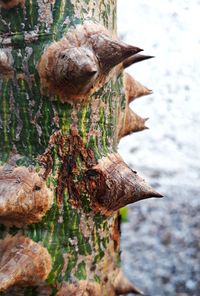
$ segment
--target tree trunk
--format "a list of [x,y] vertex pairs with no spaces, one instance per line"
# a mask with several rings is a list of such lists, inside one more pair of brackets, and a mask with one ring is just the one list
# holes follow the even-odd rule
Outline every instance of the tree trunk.
[[117,295],[139,291],[124,278],[120,268],[120,220],[119,209],[127,204],[146,198],[160,196],[127,166],[116,152],[118,140],[128,133],[145,129],[145,120],[132,112],[128,105],[133,98],[150,93],[148,89],[144,87],[127,75],[122,74],[123,68],[135,62],[149,58],[138,54],[140,49],[120,42],[115,38],[116,20],[116,0],[46,0],[0,0],[0,161],[0,287],[1,295],[106,295]]

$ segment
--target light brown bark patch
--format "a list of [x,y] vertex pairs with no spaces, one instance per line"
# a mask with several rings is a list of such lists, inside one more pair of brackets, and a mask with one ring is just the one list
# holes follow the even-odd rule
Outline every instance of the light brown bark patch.
[[98,283],[81,280],[77,283],[72,284],[64,283],[62,287],[58,292],[56,295],[57,296],[102,296],[102,291],[100,286]]
[[53,194],[49,188],[47,188],[46,184],[42,177],[37,173],[33,171],[26,167],[19,167],[11,168],[11,170],[7,170],[6,167],[0,167],[0,223],[8,225],[22,226],[40,221],[45,214],[50,208],[52,204],[53,200]]
[[13,237],[9,236],[4,239],[0,241],[0,291],[3,291],[14,285],[33,285],[38,284],[44,281],[47,277],[51,269],[51,257],[46,249],[39,244],[34,242],[30,239],[21,235],[17,235]]

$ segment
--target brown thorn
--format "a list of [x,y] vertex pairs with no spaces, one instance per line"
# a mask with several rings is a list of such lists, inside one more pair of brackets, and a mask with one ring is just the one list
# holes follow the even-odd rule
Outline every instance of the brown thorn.
[[127,107],[125,114],[125,120],[123,124],[121,122],[121,126],[119,128],[119,132],[118,139],[119,139],[132,133],[142,131],[146,129],[145,123],[146,121],[147,120],[141,117],[131,110],[131,108]]
[[137,54],[138,55],[134,55],[129,57],[123,61],[123,67],[124,69],[132,65],[133,64],[149,59],[154,58],[154,56],[145,55]]
[[139,82],[136,80],[129,74],[125,72],[124,75],[123,81],[125,92],[126,98],[128,103],[130,103],[137,98],[139,98],[139,97],[152,94],[152,90],[151,90],[144,86]]
[[141,49],[121,42],[111,37],[109,31],[104,27],[90,22],[86,22],[82,25],[79,25],[75,28],[69,30],[65,37],[58,41],[53,43],[46,48],[38,64],[38,70],[41,82],[41,87],[44,94],[49,93],[49,94],[59,96],[62,102],[68,102],[72,103],[81,102],[85,102],[89,100],[91,94],[95,92],[114,76],[120,73],[122,69],[122,62],[129,57],[134,55],[143,50]]
[[3,291],[16,284],[25,285],[33,285],[38,284],[44,281],[47,277],[52,267],[51,257],[46,249],[39,244],[34,242],[30,239],[24,236],[20,235],[13,236],[15,237],[8,236],[4,239],[0,241],[0,291]]
[[161,194],[153,190],[151,192],[150,190],[148,194],[147,192],[147,198],[161,198],[165,197]]
[[124,275],[121,270],[120,270],[117,276],[116,276],[113,286],[114,284],[114,290],[115,288],[116,295],[122,295],[130,293],[132,293],[140,295],[144,295],[144,293],[132,284]]
[[88,191],[90,195],[91,201],[91,206],[95,209],[99,209],[100,212],[104,214],[108,214],[121,208],[128,204],[136,202],[146,198],[155,197],[162,197],[162,195],[158,193],[150,186],[140,177],[133,171],[129,168],[117,153],[113,153],[101,159],[96,166],[86,172],[85,177],[87,181]]
[[70,48],[67,40],[61,40],[61,41],[54,43],[47,48],[43,54],[38,66],[38,69],[41,80],[42,86],[44,89],[48,89],[52,94],[57,94],[69,102],[72,97],[76,103],[76,99],[73,98],[79,97],[77,100],[81,101],[84,96],[92,89],[99,74],[99,69],[98,62],[92,50],[83,46]]
[[123,62],[127,58],[136,54],[139,52],[143,51],[142,49],[114,40],[113,40],[108,36],[104,34],[100,35],[97,34],[90,37],[93,48],[94,51],[100,62],[100,66],[103,72],[104,73],[108,72],[114,67]]

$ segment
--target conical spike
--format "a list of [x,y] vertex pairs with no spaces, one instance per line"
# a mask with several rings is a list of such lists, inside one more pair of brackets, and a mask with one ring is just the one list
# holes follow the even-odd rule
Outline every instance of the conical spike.
[[123,61],[123,65],[124,69],[132,65],[133,64],[149,59],[154,58],[154,56],[144,55],[139,54],[131,56],[130,57]]
[[38,66],[38,69],[43,86],[45,88],[49,89],[51,93],[55,93],[60,95],[62,97],[81,97],[88,93],[95,83],[99,74],[99,67],[96,58],[92,50],[85,47],[71,47],[67,48],[68,44],[67,42],[63,45],[61,41],[51,45],[50,47],[46,49]]
[[81,280],[77,283],[71,284],[67,283],[63,283],[61,288],[60,289],[57,293],[56,296],[80,296],[84,295],[91,296],[102,296],[102,293],[101,288],[99,284],[95,282],[90,282],[85,280]]
[[120,270],[118,274],[115,279],[114,283],[114,287],[116,295],[122,295],[130,293],[132,293],[140,295],[144,295],[142,291],[141,291],[136,287],[126,278],[121,270]]
[[61,51],[57,54],[56,59],[56,63],[54,69],[54,74],[60,87],[68,85],[68,93],[71,86],[73,94],[78,93],[85,93],[91,86],[96,76],[98,69],[94,55],[89,49],[82,47],[79,48],[69,48]]
[[117,41],[113,40],[108,36],[104,34],[98,35],[100,34],[96,34],[90,37],[90,38],[92,45],[94,51],[100,63],[100,67],[101,67],[103,73],[105,73],[111,70],[112,68],[121,63],[127,58],[141,51],[142,51],[142,49]]
[[144,86],[139,82],[134,79],[130,74],[126,73],[124,73],[124,77],[123,81],[125,92],[126,98],[128,102],[129,103],[130,103],[135,99],[139,97],[152,94],[152,90],[149,89]]
[[34,242],[30,239],[21,235],[17,235],[13,237],[9,236],[4,239],[0,241],[0,291],[3,291],[16,284],[24,285],[33,285],[38,284],[45,280],[51,270],[51,257],[46,249],[39,244]]
[[136,202],[146,198],[155,197],[163,197],[158,193],[151,187],[140,177],[133,171],[128,167],[117,153],[114,153],[102,158],[99,162],[93,169],[89,169],[85,174],[85,177],[90,195],[91,203],[94,209],[104,214],[110,214],[110,212],[115,211],[123,207],[128,204]]
[[41,87],[45,95],[46,91],[50,94],[59,96],[62,102],[70,102],[70,103],[87,101],[92,93],[93,93],[101,87],[115,75],[121,73],[123,67],[122,62],[129,57],[134,55],[143,50],[141,49],[121,42],[112,38],[109,31],[105,27],[89,22],[87,22],[82,25],[79,25],[68,32],[60,41],[52,43],[50,46],[45,49],[38,64],[38,72],[40,77]]
[[15,167],[10,170],[10,169],[5,166],[0,168],[0,223],[8,225],[14,225],[19,227],[27,224],[34,223],[40,221],[45,214],[50,208],[52,204],[53,200],[53,196],[52,192],[48,189],[44,180],[35,172],[31,171],[26,167]]
[[145,119],[141,117],[131,110],[132,109],[128,107],[126,110],[125,117],[125,121],[120,130],[119,131],[118,138],[121,139],[121,138],[134,132],[138,132],[147,129],[147,128],[145,125],[146,119]]

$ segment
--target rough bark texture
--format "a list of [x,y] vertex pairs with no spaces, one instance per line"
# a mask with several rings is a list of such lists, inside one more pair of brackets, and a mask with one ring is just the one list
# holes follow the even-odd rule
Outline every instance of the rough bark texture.
[[118,209],[126,204],[152,196],[160,196],[132,171],[126,165],[116,153],[119,138],[133,131],[144,129],[144,122],[136,117],[137,123],[127,123],[132,117],[128,106],[130,94],[126,84],[124,91],[122,69],[135,62],[149,58],[139,55],[130,61],[130,57],[141,50],[136,47],[125,45],[117,40],[115,31],[116,11],[116,0],[57,0],[53,1],[31,0],[0,0],[0,166],[0,272],[0,287],[1,295],[53,295],[70,295],[113,296],[130,292],[141,293],[123,277],[119,266],[120,260],[120,220]]

